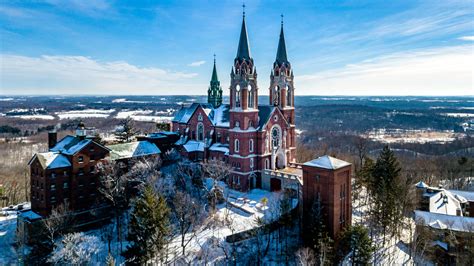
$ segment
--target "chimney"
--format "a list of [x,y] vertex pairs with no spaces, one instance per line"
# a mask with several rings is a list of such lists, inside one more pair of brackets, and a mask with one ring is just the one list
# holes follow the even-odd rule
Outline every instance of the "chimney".
[[49,131],[48,134],[48,148],[50,149],[54,147],[57,143],[57,134],[56,130],[52,130],[54,131]]

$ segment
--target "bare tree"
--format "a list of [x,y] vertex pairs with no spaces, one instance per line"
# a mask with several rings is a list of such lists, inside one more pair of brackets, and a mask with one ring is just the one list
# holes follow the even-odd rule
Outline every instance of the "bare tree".
[[218,181],[227,180],[230,176],[232,169],[230,165],[222,161],[216,160],[209,160],[208,162],[202,163],[203,173],[208,177],[209,177],[211,182],[209,186],[203,186],[207,190],[208,198],[210,199],[210,203],[213,211],[215,209],[218,200],[220,196],[223,196],[223,192],[218,187]]
[[202,208],[197,200],[192,198],[190,195],[180,191],[177,191],[174,197],[173,203],[173,207],[172,215],[174,216],[181,238],[181,242],[182,254],[184,257],[186,247],[194,238],[196,236],[196,232],[204,217],[203,213]]
[[72,217],[72,213],[68,209],[68,204],[62,204],[53,209],[50,215],[46,218],[42,220],[44,227],[46,231],[50,246],[54,246],[55,240],[61,233],[65,230],[66,226],[71,227]]
[[123,167],[120,162],[112,161],[107,161],[96,165],[100,175],[101,186],[98,191],[105,197],[112,206],[115,219],[116,223],[117,233],[117,238],[120,243],[121,251],[123,250],[121,232],[121,226],[120,211],[124,206],[126,198],[126,190],[127,180],[123,173]]
[[309,266],[316,265],[317,260],[314,252],[311,248],[305,247],[298,249],[295,255],[296,259],[296,264],[299,266]]

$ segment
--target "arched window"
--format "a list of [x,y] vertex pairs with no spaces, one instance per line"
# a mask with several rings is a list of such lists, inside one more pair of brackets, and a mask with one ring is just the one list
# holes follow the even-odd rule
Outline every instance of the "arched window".
[[281,136],[280,131],[278,127],[274,127],[272,130],[271,134],[272,138],[272,146],[275,147],[275,148],[280,146],[280,140]]
[[197,128],[197,140],[202,141],[204,140],[204,127],[202,123],[198,123]]
[[254,166],[254,158],[250,158],[250,168],[252,168],[253,170]]
[[249,127],[254,127],[253,122],[251,119],[249,122]]
[[254,148],[254,143],[253,139],[250,139],[249,142],[249,152],[253,152]]
[[238,85],[236,86],[235,101],[235,107],[241,107],[241,93],[240,86]]
[[291,90],[289,86],[287,86],[287,106],[292,106],[292,101]]
[[265,169],[269,169],[270,167],[270,162],[268,158],[265,160]]
[[275,86],[273,90],[273,100],[272,98],[273,104],[274,106],[278,106],[280,102],[280,88],[277,86]]
[[235,139],[234,144],[234,150],[235,152],[239,152],[240,144],[238,139]]
[[254,108],[254,91],[250,85],[248,87],[248,107],[250,108]]
[[235,121],[235,126],[236,128],[240,128],[240,124],[239,121]]

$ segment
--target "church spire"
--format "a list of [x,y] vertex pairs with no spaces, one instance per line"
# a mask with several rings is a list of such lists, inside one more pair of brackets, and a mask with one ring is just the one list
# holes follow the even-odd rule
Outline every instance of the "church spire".
[[283,24],[283,15],[281,15],[282,20],[281,21],[281,29],[280,33],[278,46],[276,58],[275,63],[279,65],[283,64],[284,63],[289,63],[287,57],[286,47],[284,35]]
[[240,36],[238,49],[236,59],[241,60],[251,60],[250,50],[249,45],[248,36],[246,27],[245,16],[245,3],[243,6],[243,9],[244,7],[242,24]]
[[218,79],[216,64],[215,53],[214,55],[214,62],[212,74],[210,84],[208,91],[208,103],[212,105],[215,108],[219,107],[222,103],[222,89],[220,85],[220,81]]

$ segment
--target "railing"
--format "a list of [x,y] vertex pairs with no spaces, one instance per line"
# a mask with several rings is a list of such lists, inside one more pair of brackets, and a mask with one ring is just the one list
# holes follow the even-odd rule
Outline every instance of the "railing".
[[[285,179],[293,180],[298,181],[302,186],[303,184],[303,180],[301,175],[287,172],[284,171],[284,169],[279,170],[265,169],[264,172],[265,175],[268,175]],[[291,167],[291,165],[290,164],[290,168],[294,168],[301,169],[296,167]]]

